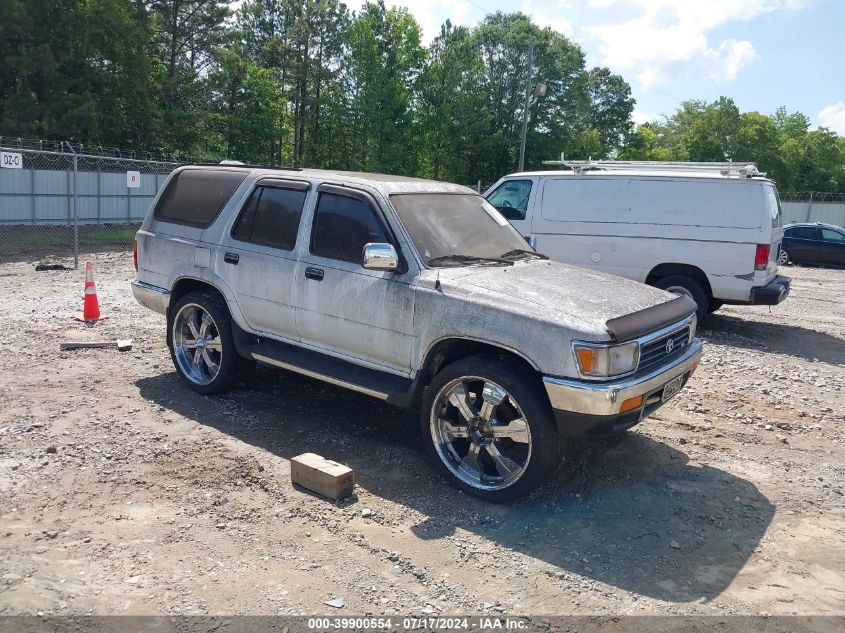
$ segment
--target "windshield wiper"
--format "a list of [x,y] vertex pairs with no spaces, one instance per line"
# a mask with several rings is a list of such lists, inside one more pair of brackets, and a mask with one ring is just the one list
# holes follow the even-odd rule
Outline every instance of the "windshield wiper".
[[520,258],[522,256],[532,256],[541,259],[548,259],[548,256],[533,250],[523,249],[515,249],[502,254],[500,257],[507,260],[516,259]]
[[470,255],[455,254],[441,256],[435,257],[428,260],[428,264],[435,266],[444,265],[450,263],[492,263],[511,266],[514,262],[508,259],[492,257],[482,257]]

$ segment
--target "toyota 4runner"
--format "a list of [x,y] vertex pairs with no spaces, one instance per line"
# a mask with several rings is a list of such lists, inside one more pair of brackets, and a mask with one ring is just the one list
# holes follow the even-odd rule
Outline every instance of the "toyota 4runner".
[[679,392],[699,363],[702,344],[696,337],[696,305],[692,300],[619,277],[554,262],[530,248],[521,235],[482,196],[463,186],[390,175],[223,166],[187,166],[174,171],[152,204],[136,238],[134,295],[141,304],[167,316],[166,339],[177,371],[191,389],[207,395],[229,389],[247,360],[261,361],[403,406],[420,408],[423,440],[448,479],[464,491],[493,502],[521,497],[555,472],[566,436],[603,437],[625,432]]

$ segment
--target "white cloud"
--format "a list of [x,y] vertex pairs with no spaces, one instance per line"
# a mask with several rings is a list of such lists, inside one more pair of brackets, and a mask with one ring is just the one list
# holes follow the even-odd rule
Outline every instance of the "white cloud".
[[633,112],[631,117],[633,122],[638,125],[645,123],[653,122],[658,121],[661,117],[661,115],[653,113],[643,111],[635,109]]
[[709,49],[705,51],[704,55],[709,67],[708,71],[712,79],[717,83],[729,82],[735,79],[741,69],[747,65],[757,60],[759,56],[750,42],[746,40],[740,41],[729,39],[722,42],[717,50]]
[[615,70],[631,73],[643,87],[650,88],[688,72],[703,73],[716,82],[733,81],[742,69],[759,58],[751,42],[745,40],[727,39],[712,44],[708,38],[710,32],[729,23],[746,22],[777,10],[797,10],[807,6],[815,0],[709,0],[705,2],[693,0],[588,0],[598,21],[583,28],[595,42],[602,62]]
[[563,12],[567,10],[571,9],[571,3],[566,0],[560,0],[556,6],[548,7],[548,2],[541,2],[539,8],[535,5],[534,0],[522,0],[521,7],[521,11],[531,18],[533,22],[541,27],[548,27],[571,38],[574,33],[574,29],[571,21],[563,17]]
[[817,118],[820,127],[825,127],[835,132],[841,136],[845,136],[845,101],[839,101],[836,103],[825,107],[818,113]]
[[[385,4],[389,7],[397,6],[405,7],[409,10],[421,27],[423,44],[427,44],[440,34],[441,26],[448,18],[454,26],[470,26],[478,21],[480,11],[474,10],[475,16],[469,16],[474,9],[469,3],[463,0],[428,0],[424,1],[404,0],[388,0]],[[357,8],[355,1],[349,3],[350,8]],[[363,5],[363,0],[359,2]]]

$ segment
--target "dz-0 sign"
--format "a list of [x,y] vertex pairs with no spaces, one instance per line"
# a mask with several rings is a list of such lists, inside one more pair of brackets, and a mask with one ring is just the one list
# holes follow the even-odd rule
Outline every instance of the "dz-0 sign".
[[22,154],[18,153],[4,152],[0,152],[0,167],[4,168],[21,169],[23,168]]

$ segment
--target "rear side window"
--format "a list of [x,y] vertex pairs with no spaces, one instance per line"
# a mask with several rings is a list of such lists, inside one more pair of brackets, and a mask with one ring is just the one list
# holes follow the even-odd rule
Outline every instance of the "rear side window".
[[788,236],[792,238],[803,239],[814,239],[816,236],[816,231],[815,227],[795,227],[788,230]]
[[307,191],[303,189],[293,190],[283,188],[262,186],[255,189],[243,209],[232,230],[232,236],[238,240],[290,251],[294,249],[302,211]]
[[246,171],[210,170],[187,170],[179,173],[171,179],[161,196],[154,212],[154,218],[158,220],[200,228],[206,228],[211,225],[234,192],[247,176]]
[[318,256],[360,264],[364,245],[368,243],[388,243],[393,242],[386,228],[371,206],[362,200],[321,191],[317,206],[313,225],[311,243],[311,253]]

